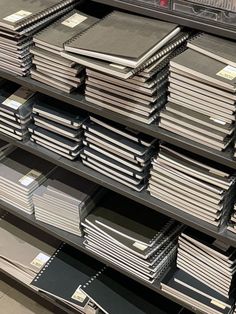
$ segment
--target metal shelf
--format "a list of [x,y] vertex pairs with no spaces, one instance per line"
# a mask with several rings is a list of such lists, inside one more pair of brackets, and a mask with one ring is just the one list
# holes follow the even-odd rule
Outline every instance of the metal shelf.
[[213,237],[236,247],[236,235],[224,229],[219,232],[217,228],[174,207],[151,196],[147,191],[137,192],[95,171],[83,165],[81,160],[71,161],[56,154],[51,152],[50,151],[31,142],[22,143],[0,133],[0,138],[22,149],[38,156],[49,161],[78,175],[96,183],[112,191],[124,196],[137,202],[154,210],[172,218]]
[[232,159],[233,154],[232,149],[230,149],[224,152],[219,152],[197,143],[160,128],[155,124],[148,125],[123,116],[115,113],[110,110],[106,110],[99,107],[86,101],[85,100],[83,95],[78,93],[67,94],[41,83],[31,79],[30,77],[23,78],[0,70],[0,77],[7,79],[18,84],[39,92],[74,106],[78,108],[119,123],[123,125],[128,126],[136,130],[153,137],[189,151],[236,170],[236,161]]
[[[115,264],[110,262],[103,258],[99,255],[92,252],[86,249],[83,244],[83,238],[72,234],[55,227],[49,225],[36,220],[34,215],[29,215],[18,209],[0,200],[0,209],[9,213],[21,219],[29,224],[58,239],[70,245],[105,264],[110,267],[152,290],[174,302],[196,313],[202,313],[198,311],[198,310],[176,298],[167,294],[161,290],[159,281],[157,281],[152,284],[144,281],[140,279],[128,272],[124,270]],[[58,304],[56,300],[51,299],[54,304]],[[172,268],[168,268],[170,269],[166,270],[172,272]],[[59,305],[62,310],[63,308],[60,303]],[[49,301],[51,300],[45,295]]]
[[204,18],[198,19],[193,16],[182,14],[166,9],[150,8],[136,4],[128,3],[123,2],[125,1],[113,0],[92,0],[95,2],[101,3],[121,9],[147,16],[174,23],[187,27],[203,31],[232,39],[236,39],[236,27],[231,28],[227,25],[221,24],[214,21],[208,21]]

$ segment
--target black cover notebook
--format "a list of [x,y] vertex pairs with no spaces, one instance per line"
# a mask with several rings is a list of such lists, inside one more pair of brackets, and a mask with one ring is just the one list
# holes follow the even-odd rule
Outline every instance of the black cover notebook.
[[228,39],[225,39],[220,37],[207,34],[204,33],[194,38],[188,42],[187,46],[192,49],[201,53],[214,59],[232,66],[232,67],[236,67],[236,51],[235,42]]
[[172,39],[176,35],[180,32],[180,28],[177,25],[166,22],[130,14],[116,11],[114,11],[81,35],[77,36],[65,45],[65,50],[76,53],[96,58],[105,60],[134,68],[138,66],[145,61]]
[[104,266],[103,264],[95,260],[73,248],[68,245],[64,244],[54,254],[34,279],[31,284],[40,290],[53,295],[66,301],[83,307],[89,300],[81,294],[78,288],[86,283],[101,270]]
[[159,295],[151,291],[136,283],[132,280],[123,275],[118,273],[111,269],[105,268],[101,273],[96,276],[89,282],[81,287],[81,289],[107,314],[162,314],[173,313],[171,314],[179,313],[180,307],[173,303],[168,301]]
[[174,68],[182,71],[187,73],[191,75],[198,80],[205,82],[209,84],[235,93],[236,89],[236,69],[231,67],[226,64],[204,55],[198,52],[191,49],[187,49],[187,50],[170,61],[170,66]]
[[94,24],[99,21],[99,19],[85,14],[77,10],[73,10],[68,14],[35,35],[33,40],[36,44],[38,43],[52,48],[63,52],[64,47],[64,43],[69,40],[76,35],[81,33]]

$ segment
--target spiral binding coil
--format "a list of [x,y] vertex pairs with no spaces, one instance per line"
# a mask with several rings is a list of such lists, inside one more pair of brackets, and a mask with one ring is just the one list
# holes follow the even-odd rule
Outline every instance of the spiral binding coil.
[[32,24],[36,22],[37,20],[42,19],[43,19],[49,15],[55,13],[53,12],[59,11],[67,6],[68,6],[74,3],[74,5],[76,4],[77,0],[62,0],[61,2],[49,8],[47,8],[40,12],[30,16],[22,21],[20,21],[17,23],[16,24],[18,28],[18,30],[24,28],[30,24]]
[[107,266],[104,266],[101,270],[96,273],[96,275],[92,276],[88,282],[83,285],[82,288],[86,288],[87,287],[95,280],[107,269]]

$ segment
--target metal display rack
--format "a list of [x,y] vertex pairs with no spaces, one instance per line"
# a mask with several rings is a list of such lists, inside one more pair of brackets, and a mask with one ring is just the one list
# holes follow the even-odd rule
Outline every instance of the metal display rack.
[[[114,192],[124,196],[152,209],[207,234],[228,244],[236,247],[236,234],[227,231],[226,227],[222,228],[220,231],[215,227],[178,209],[151,196],[147,191],[137,192],[87,167],[79,160],[71,161],[31,142],[20,142],[10,137],[0,133],[0,138],[12,144],[17,147],[36,155],[74,173],[98,184]],[[232,157],[233,154],[231,149],[224,152],[218,152],[169,132],[160,128],[155,124],[147,125],[115,113],[109,110],[102,109],[86,101],[81,92],[66,94],[39,82],[35,81],[28,77],[23,78],[1,70],[0,77],[16,83],[76,107],[89,113],[104,117],[110,120],[132,128],[153,137],[171,144],[235,170],[236,168],[236,161]],[[160,294],[188,309],[197,313],[201,313],[199,310],[163,292],[160,287],[160,281],[156,281],[152,284],[145,282],[113,263],[109,262],[100,256],[86,249],[83,243],[83,238],[74,235],[36,220],[34,215],[29,215],[18,209],[0,200],[0,210],[3,210],[35,227],[41,232],[45,232],[76,248],[81,251],[100,261]],[[146,8],[133,4],[125,3],[118,0],[94,0],[94,1],[148,16],[161,19],[197,29],[214,33],[223,36],[236,39],[236,34],[235,30],[227,29],[215,25],[211,25],[204,22],[196,21],[191,18],[181,17],[164,10],[158,11],[150,8]],[[72,312],[53,299],[43,294],[39,295],[66,312],[72,314]],[[11,277],[1,270],[0,275]],[[10,278],[16,281],[18,279]]]

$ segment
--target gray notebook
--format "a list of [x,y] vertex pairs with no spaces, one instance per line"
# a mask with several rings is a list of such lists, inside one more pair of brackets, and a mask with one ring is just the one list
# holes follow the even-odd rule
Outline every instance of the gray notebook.
[[99,21],[97,18],[87,15],[77,10],[73,10],[68,14],[49,26],[38,33],[34,37],[34,42],[63,52],[64,47],[64,43],[69,40],[76,35],[81,33],[94,24]]
[[180,32],[180,28],[173,24],[148,18],[121,12],[115,11],[89,29],[81,35],[77,36],[65,45],[65,50],[87,56],[105,60],[134,68],[140,65],[171,40],[176,35]]
[[235,42],[228,39],[225,39],[220,37],[207,34],[200,34],[200,35],[191,40],[190,41],[187,45],[190,48],[201,53],[214,59],[232,66],[232,67],[236,67],[236,57],[235,50],[236,52]]

